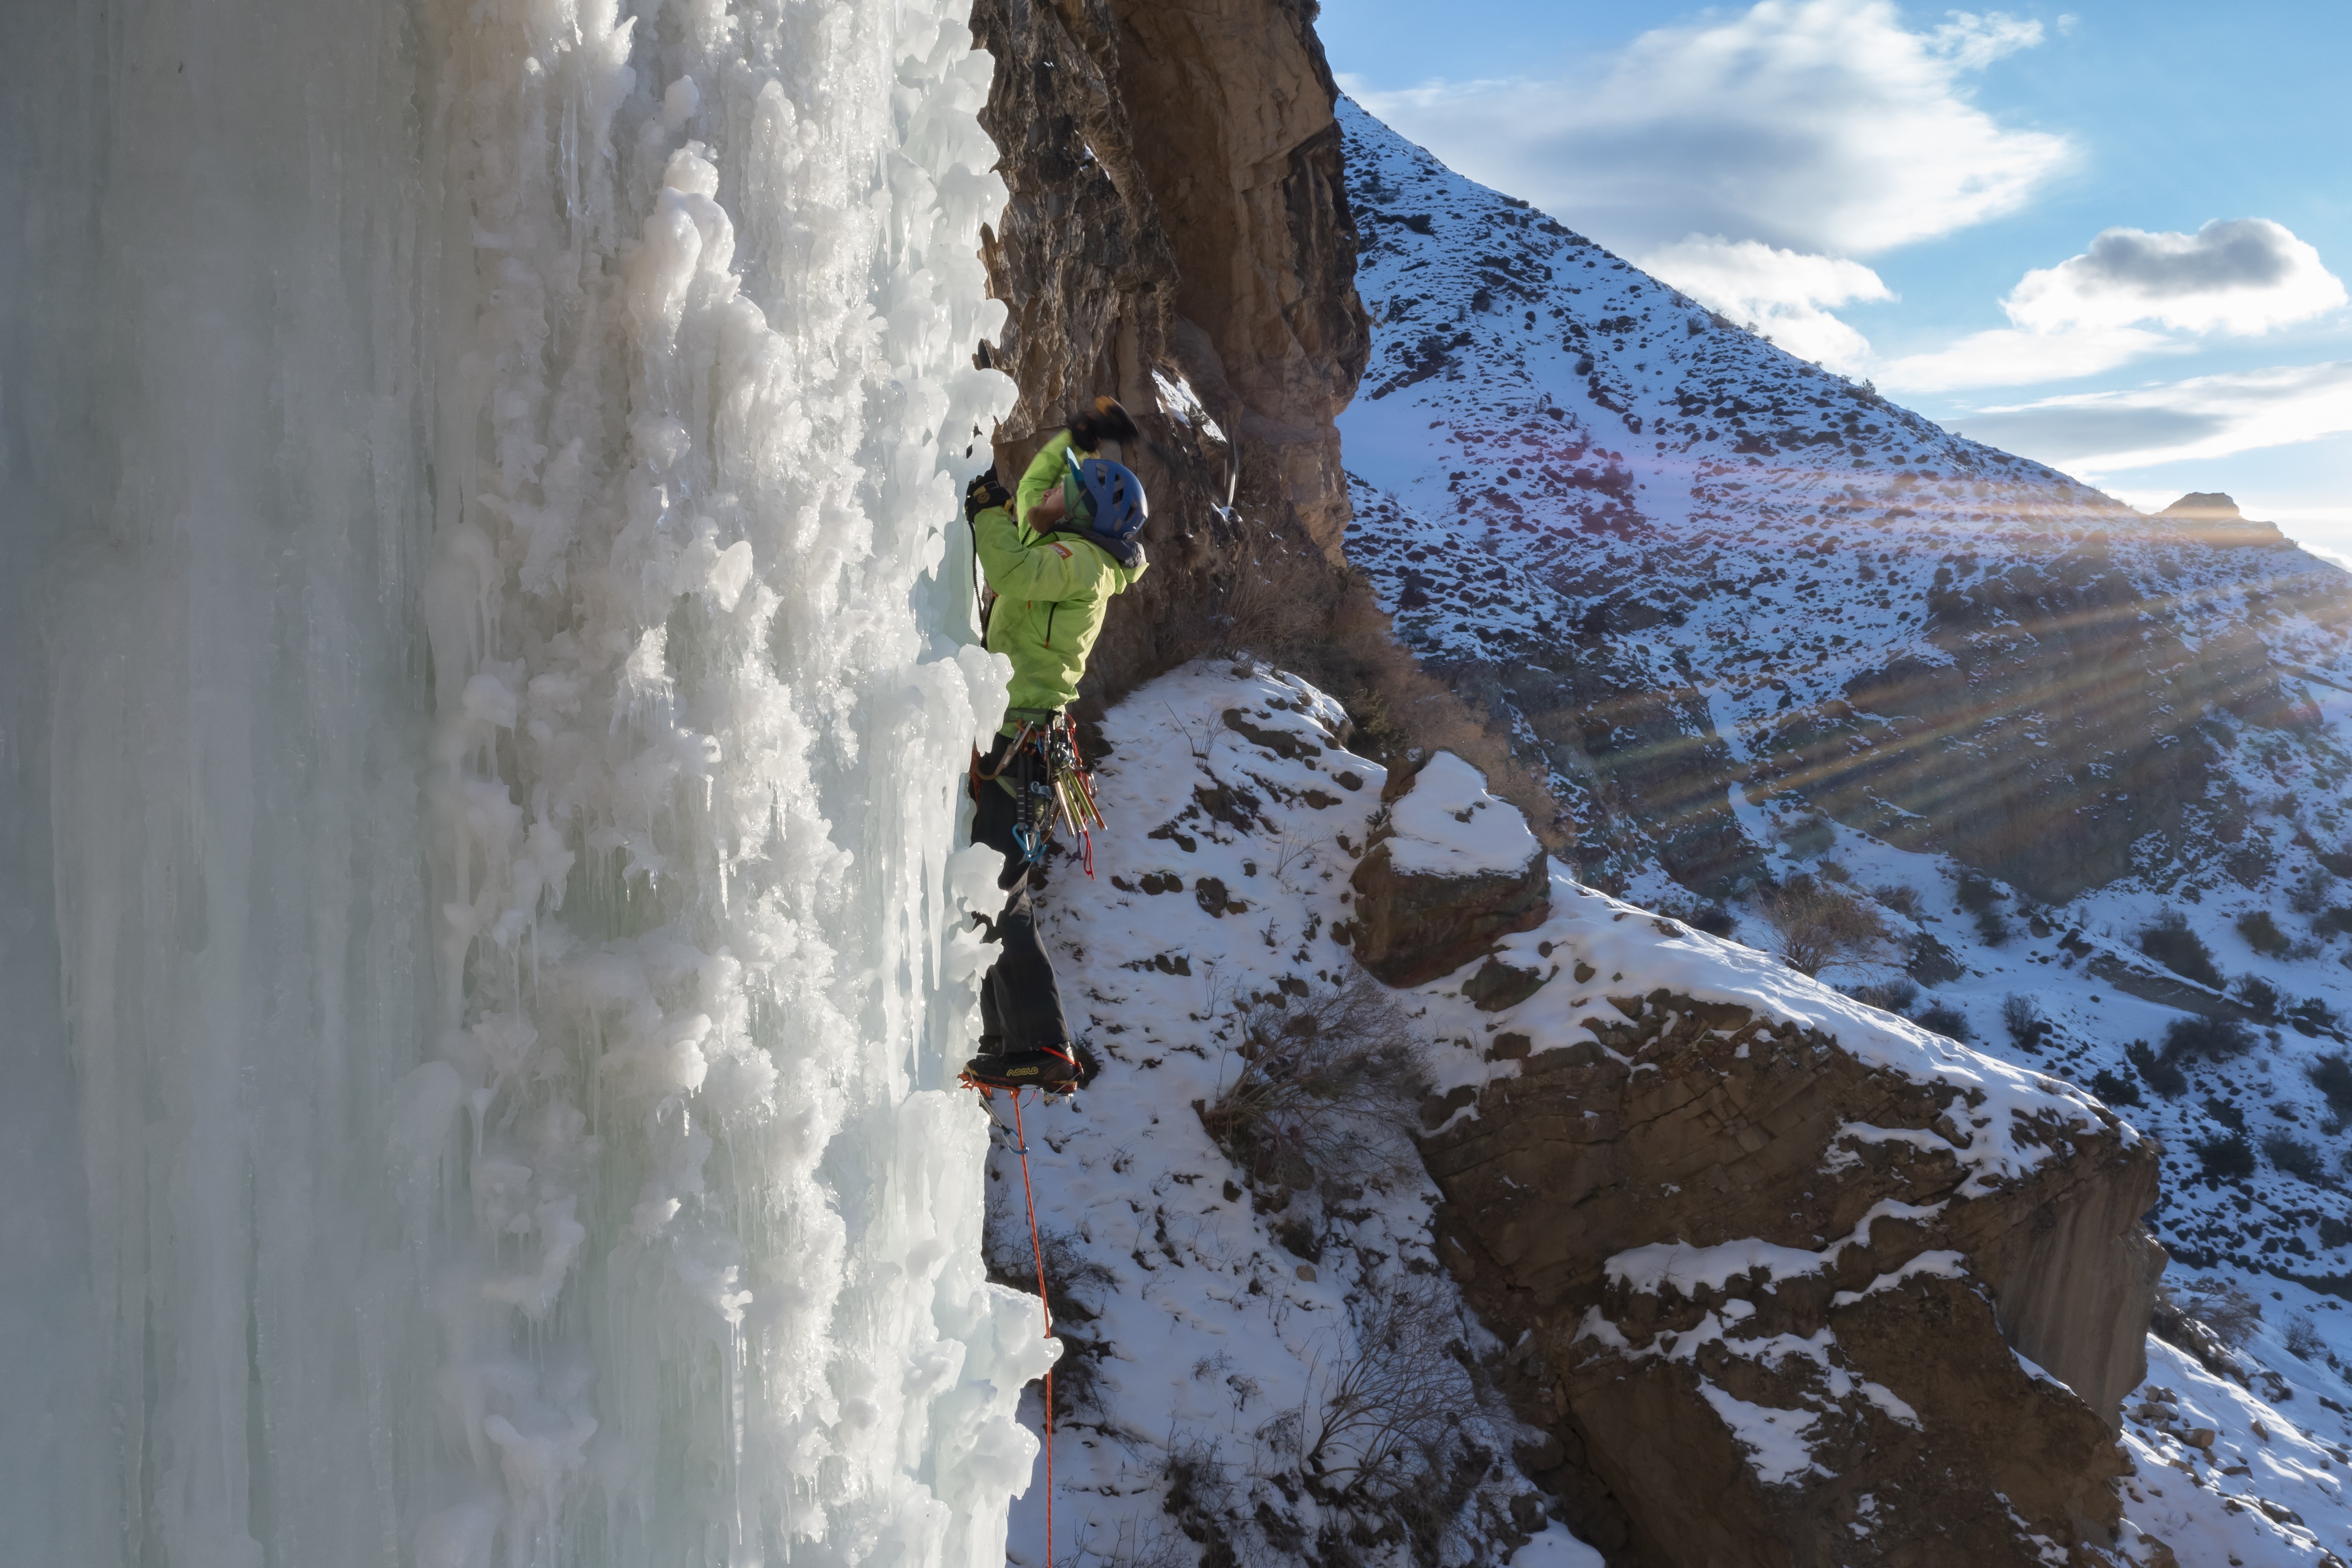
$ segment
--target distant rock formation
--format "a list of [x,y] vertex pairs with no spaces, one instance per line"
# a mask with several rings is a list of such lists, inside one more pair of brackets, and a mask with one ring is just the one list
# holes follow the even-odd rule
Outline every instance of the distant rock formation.
[[2273,523],[2245,519],[2231,497],[2221,492],[2191,492],[2154,516],[2157,521],[2171,523],[2177,531],[2207,544],[2225,548],[2290,549],[2294,545]]
[[2110,1115],[2050,1082],[1979,1074],[1993,1064],[1955,1051],[1895,1060],[1880,1042],[1857,1049],[1820,1028],[1665,991],[1592,1000],[1586,1044],[1534,1053],[1423,1146],[1448,1204],[1441,1253],[1520,1364],[1527,1400],[1559,1441],[1526,1461],[1567,1498],[1572,1524],[1619,1564],[1801,1565],[2040,1563],[2053,1542],[2080,1562],[2104,1562],[2124,1527],[2112,1480],[2129,1468],[2114,1437],[2121,1399],[2143,1377],[2144,1342],[2163,1257],[2138,1225],[2158,1187],[2155,1152]]
[[[2053,537],[2019,539],[1967,579],[1943,568],[1926,588],[1922,647],[1892,650],[1844,682],[1842,696],[1792,710],[1771,727],[1757,758],[1759,776],[1794,784],[1835,817],[1906,847],[1945,849],[2044,900],[2059,901],[2130,873],[2148,835],[2181,843],[2189,810],[2206,803],[2218,752],[2206,716],[2222,710],[2251,725],[2277,728],[2308,721],[2252,622],[2198,616],[2199,604],[2153,594],[2134,578],[2145,568],[2120,531],[2064,541]],[[2274,588],[2283,606],[2333,585],[2315,578]]]

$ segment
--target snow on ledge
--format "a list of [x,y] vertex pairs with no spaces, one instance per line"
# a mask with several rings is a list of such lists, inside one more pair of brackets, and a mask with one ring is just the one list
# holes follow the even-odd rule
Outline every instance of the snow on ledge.
[[[1766,1020],[1821,1030],[1858,1062],[1922,1086],[1948,1086],[1960,1094],[1948,1110],[1948,1142],[1969,1173],[1958,1195],[1978,1196],[2038,1168],[2050,1152],[2035,1125],[2054,1123],[2093,1136],[2110,1129],[2128,1146],[2138,1133],[2076,1085],[1984,1055],[1903,1017],[1853,999],[1753,948],[1714,937],[1579,883],[1554,864],[1550,882],[1551,916],[1542,925],[1502,939],[1497,954],[1505,963],[1534,971],[1563,971],[1521,1005],[1485,1018],[1492,1026],[1522,1032],[1532,1039],[1531,1058],[1600,1039],[1589,1024],[1619,1018],[1608,997],[1641,997],[1661,989],[1702,1003],[1737,1005]],[[1469,1058],[1441,1066],[1435,1090],[1517,1075],[1522,1060],[1486,1062]],[[1925,1140],[1935,1132],[1875,1130],[1884,1139]],[[1434,996],[1461,983],[1450,975],[1423,991]],[[1477,1115],[1475,1103],[1457,1112],[1449,1126]],[[1570,980],[1580,963],[1590,967],[1590,981]],[[1850,1127],[1842,1136],[1871,1137],[1874,1130]]]
[[1445,877],[1463,877],[1489,872],[1519,873],[1538,851],[1538,844],[1518,810],[1489,794],[1484,778],[1474,766],[1451,752],[1440,751],[1424,765],[1409,792],[1392,805],[1391,821],[1397,837],[1390,844],[1392,864],[1399,872]]
[[[1720,1294],[1732,1279],[1761,1272],[1768,1284],[1809,1276],[1832,1267],[1847,1247],[1868,1246],[1872,1226],[1880,1217],[1927,1224],[1942,1212],[1944,1205],[1916,1205],[1887,1198],[1873,1205],[1849,1234],[1818,1249],[1791,1247],[1748,1237],[1701,1247],[1677,1241],[1649,1244],[1612,1255],[1604,1263],[1605,1277],[1636,1292],[1655,1295],[1670,1289],[1684,1295],[1694,1294],[1693,1286]],[[1890,1281],[1884,1276],[1871,1289]]]

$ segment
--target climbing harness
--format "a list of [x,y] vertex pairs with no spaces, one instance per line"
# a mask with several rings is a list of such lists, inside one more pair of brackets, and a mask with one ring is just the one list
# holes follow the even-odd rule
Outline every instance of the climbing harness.
[[1060,826],[1066,824],[1077,839],[1084,867],[1089,879],[1095,874],[1090,834],[1106,826],[1096,795],[1093,774],[1079,749],[1074,721],[1066,714],[1054,714],[1043,722],[1023,721],[994,770],[983,769],[976,747],[971,766],[974,791],[982,783],[1009,777],[1017,807],[1013,835],[1027,863],[1040,861]]
[[[1013,1110],[1013,1137],[1021,1168],[1045,1338],[1055,1339],[1029,1166],[1020,1089],[1007,1089]],[[1045,1472],[1045,1522],[1046,1564],[1053,1564],[1053,1512],[1054,1492],[1053,1466],[1054,1400],[1053,1371],[1049,1365],[1043,1377],[1044,1448]],[[963,1082],[978,1089],[992,1125],[1001,1126],[992,1114],[992,1088],[966,1074]],[[1054,1090],[1040,1090],[1041,1095],[1049,1099]]]

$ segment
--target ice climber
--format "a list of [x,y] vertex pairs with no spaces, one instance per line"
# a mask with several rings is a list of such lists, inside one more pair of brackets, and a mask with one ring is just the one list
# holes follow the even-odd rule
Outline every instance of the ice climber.
[[1148,566],[1139,535],[1146,519],[1145,491],[1133,471],[1098,454],[1103,442],[1134,440],[1138,428],[1118,402],[1104,397],[1047,442],[1027,467],[1015,495],[1007,496],[992,469],[972,481],[964,502],[978,563],[989,589],[985,647],[1010,658],[1013,669],[1005,723],[986,755],[976,755],[971,782],[975,804],[972,839],[1005,855],[999,881],[1008,899],[985,938],[1002,950],[982,981],[981,1052],[967,1064],[967,1077],[986,1086],[1066,1089],[1081,1076],[1051,962],[1036,929],[1030,883],[1051,841],[1057,810],[1055,773],[1071,763],[1066,711],[1075,698],[1112,598],[1138,580]]

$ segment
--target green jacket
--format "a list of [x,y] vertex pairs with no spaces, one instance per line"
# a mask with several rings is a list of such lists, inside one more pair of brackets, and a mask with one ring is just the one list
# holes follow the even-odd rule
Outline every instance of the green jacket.
[[[1034,533],[1001,507],[982,510],[972,521],[978,556],[987,582],[998,595],[989,617],[986,647],[1009,657],[1014,670],[1007,700],[1009,710],[1040,712],[1063,709],[1075,700],[1087,660],[1101,631],[1110,599],[1138,580],[1148,566],[1138,549],[1136,564],[1127,566],[1084,531]],[[1016,492],[1015,504],[1024,516],[1066,469],[1067,431],[1049,441],[1029,466]]]

